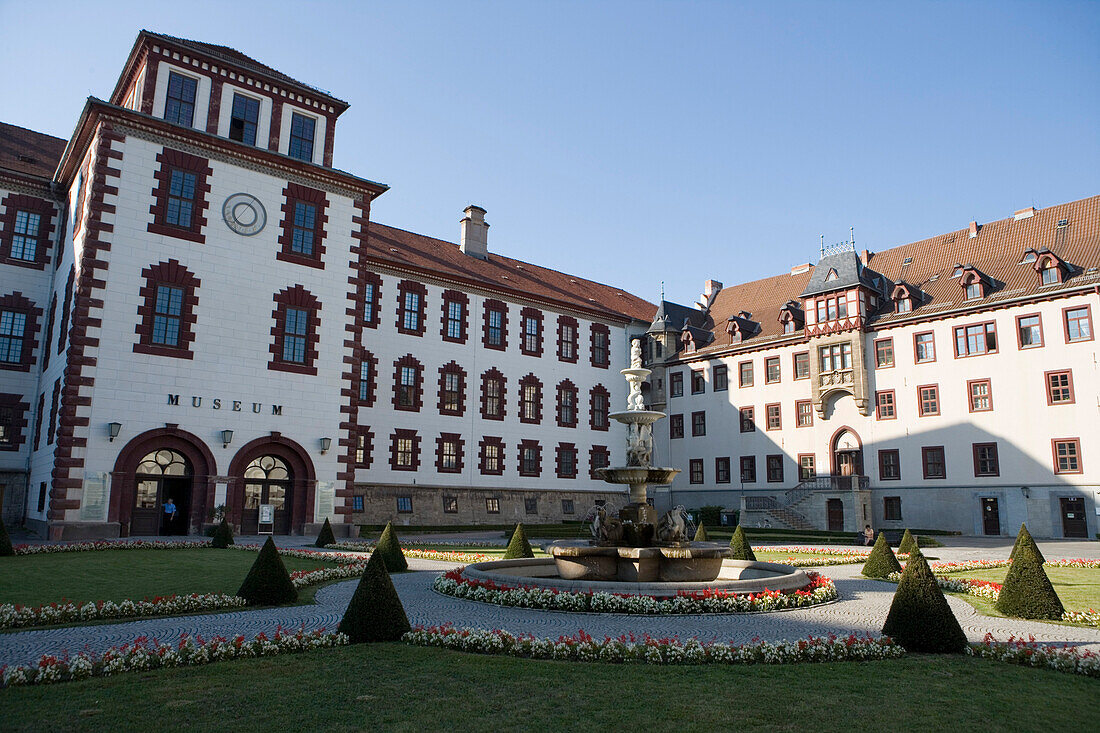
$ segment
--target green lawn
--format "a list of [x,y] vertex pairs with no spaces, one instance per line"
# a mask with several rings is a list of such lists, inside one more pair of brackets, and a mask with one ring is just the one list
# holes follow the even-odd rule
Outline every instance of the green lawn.
[[[1044,569],[1066,609],[1075,611],[1100,610],[1100,569],[1045,567]],[[947,577],[966,577],[999,583],[1003,583],[1008,571],[1006,567],[987,570],[953,574]],[[995,611],[993,601],[965,594],[964,598],[979,610],[988,615],[1002,615]]]
[[[115,550],[31,555],[0,558],[0,602],[33,606],[67,599],[72,601],[141,599],[147,597],[197,593],[236,593],[257,556],[256,552],[201,548],[173,550]],[[285,557],[283,561],[289,571],[313,569],[334,563]],[[312,600],[313,588],[303,590],[301,601]]]
[[[740,667],[731,666],[673,667],[571,663],[484,656],[391,644],[337,648],[281,657],[237,661],[187,669],[153,671],[38,688],[16,688],[0,691],[5,729],[15,731],[68,730],[125,730],[236,731],[281,729],[430,731],[437,730],[515,731],[520,730],[711,730],[720,729],[783,731],[970,730],[1098,730],[1100,710],[1095,704],[1100,685],[1093,679],[965,657],[914,656],[892,661]],[[639,707],[629,711],[621,704],[624,695]]]

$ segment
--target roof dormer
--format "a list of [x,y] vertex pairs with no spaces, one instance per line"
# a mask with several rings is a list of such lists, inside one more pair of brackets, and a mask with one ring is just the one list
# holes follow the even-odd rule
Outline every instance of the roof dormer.
[[727,322],[726,331],[730,339],[729,343],[734,344],[741,343],[745,340],[759,333],[761,329],[760,324],[752,320],[752,314],[742,310],[736,315],[730,316]]
[[804,328],[805,316],[803,309],[799,303],[789,299],[784,306],[780,309],[778,320],[782,327],[782,334],[792,334]]
[[1034,268],[1039,275],[1040,285],[1062,284],[1070,272],[1070,266],[1048,249],[1045,248],[1036,253]]
[[966,300],[977,300],[988,296],[994,289],[994,284],[992,280],[972,265],[968,264],[963,267],[960,277],[960,285],[964,291]]
[[896,313],[907,313],[912,311],[922,303],[923,299],[923,295],[919,288],[903,281],[899,281],[893,288],[890,294],[890,298],[893,303],[893,311]]

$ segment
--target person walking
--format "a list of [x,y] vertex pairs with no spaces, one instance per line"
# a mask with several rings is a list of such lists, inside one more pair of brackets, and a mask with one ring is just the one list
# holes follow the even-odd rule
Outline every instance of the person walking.
[[169,497],[163,507],[163,525],[162,534],[166,536],[173,534],[174,526],[177,512],[177,508],[173,499]]

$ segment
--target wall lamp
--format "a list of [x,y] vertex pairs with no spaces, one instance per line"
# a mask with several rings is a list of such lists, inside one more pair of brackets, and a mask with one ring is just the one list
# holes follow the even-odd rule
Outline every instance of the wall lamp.
[[1021,487],[1021,488],[1024,498],[1030,498],[1030,492],[1029,487],[1025,486]]
[[332,440],[330,437],[323,437],[319,439],[321,451],[322,456],[330,449]]
[[118,422],[111,422],[107,425],[109,437],[109,442],[113,442],[113,441],[120,433],[122,425]]
[[221,437],[223,441],[223,448],[225,448],[231,443],[233,436],[233,430],[229,429],[225,429],[221,431]]

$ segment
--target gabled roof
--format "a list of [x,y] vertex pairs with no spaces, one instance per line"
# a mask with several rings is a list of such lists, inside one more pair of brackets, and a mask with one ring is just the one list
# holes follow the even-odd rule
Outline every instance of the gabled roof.
[[487,261],[463,253],[456,244],[376,223],[371,221],[366,251],[369,259],[384,265],[426,274],[492,291],[502,291],[520,298],[529,298],[622,321],[636,320],[648,322],[656,306],[621,289],[489,252]]
[[66,140],[6,123],[0,122],[0,169],[43,178],[48,180],[52,178],[66,146]]
[[681,331],[685,325],[701,327],[705,324],[706,314],[699,309],[674,303],[663,299],[659,305],[650,327],[647,333],[659,333],[667,331]]
[[[819,261],[805,289],[799,297],[805,297],[850,288],[858,285],[862,285],[881,292],[882,288],[878,278],[878,273],[865,268],[856,253],[852,250],[823,256]],[[831,274],[835,272],[837,277],[830,279]]]

